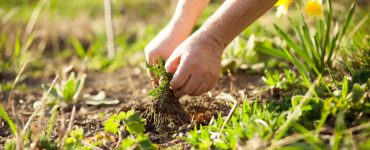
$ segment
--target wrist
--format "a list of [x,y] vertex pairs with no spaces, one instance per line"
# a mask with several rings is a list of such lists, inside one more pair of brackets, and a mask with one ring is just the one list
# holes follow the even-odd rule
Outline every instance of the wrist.
[[222,37],[223,36],[218,33],[219,32],[215,32],[211,30],[207,30],[199,29],[195,34],[194,32],[194,36],[196,36],[198,40],[209,47],[213,50],[216,51],[217,56],[220,58],[224,50],[228,44]]

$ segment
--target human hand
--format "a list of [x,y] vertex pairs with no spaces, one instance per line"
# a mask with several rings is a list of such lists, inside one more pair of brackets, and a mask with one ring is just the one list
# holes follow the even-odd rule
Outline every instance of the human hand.
[[[178,45],[187,37],[189,33],[184,33],[179,29],[175,30],[175,27],[169,25],[162,30],[145,48],[145,53],[146,59],[149,65],[153,65],[158,63],[158,61],[159,57],[163,58],[166,61],[171,54]],[[148,75],[151,79],[152,80],[152,84],[154,85],[158,84],[158,81],[154,79],[153,75],[148,71]]]
[[215,86],[220,76],[221,66],[221,57],[224,47],[219,45],[214,39],[215,38],[210,38],[210,34],[206,32],[196,32],[177,47],[171,55],[166,62],[166,71],[169,72],[174,73],[173,79],[171,81],[171,87],[175,92],[175,96],[180,97],[184,95],[197,96],[210,90]]

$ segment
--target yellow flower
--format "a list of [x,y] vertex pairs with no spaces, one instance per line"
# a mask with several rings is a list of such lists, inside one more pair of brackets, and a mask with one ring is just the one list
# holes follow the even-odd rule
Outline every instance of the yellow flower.
[[311,16],[321,16],[323,14],[322,1],[320,0],[313,0],[309,1],[306,5],[305,8],[306,15],[307,14]]
[[279,17],[284,14],[285,15],[287,14],[289,7],[293,2],[293,0],[280,0],[274,5],[278,7],[277,8],[276,16]]

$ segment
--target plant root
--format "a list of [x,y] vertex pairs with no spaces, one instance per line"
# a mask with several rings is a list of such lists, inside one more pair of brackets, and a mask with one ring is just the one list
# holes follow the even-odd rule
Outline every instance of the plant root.
[[179,127],[184,125],[190,123],[190,117],[183,108],[180,103],[178,98],[175,97],[172,91],[169,88],[162,92],[160,98],[158,99],[153,99],[152,102],[143,114],[143,118],[145,118],[145,120],[144,124],[148,132],[157,133],[170,132],[175,130]]

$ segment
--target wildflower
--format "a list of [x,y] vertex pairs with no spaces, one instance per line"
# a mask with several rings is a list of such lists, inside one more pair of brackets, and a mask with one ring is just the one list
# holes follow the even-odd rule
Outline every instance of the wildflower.
[[293,2],[293,0],[280,0],[274,5],[278,7],[277,8],[276,16],[279,17],[282,15],[286,15],[290,6]]
[[311,16],[321,16],[323,14],[322,1],[323,0],[312,0],[308,2],[305,7],[305,13]]

